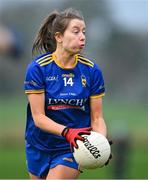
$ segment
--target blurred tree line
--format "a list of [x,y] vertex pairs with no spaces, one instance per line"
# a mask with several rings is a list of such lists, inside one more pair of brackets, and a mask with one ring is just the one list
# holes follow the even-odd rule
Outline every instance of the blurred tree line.
[[26,66],[32,59],[31,49],[34,37],[44,17],[54,9],[59,9],[61,10],[68,7],[73,7],[81,10],[86,21],[87,29],[86,36],[87,34],[87,43],[85,53],[89,58],[96,61],[102,69],[104,75],[108,97],[115,98],[119,98],[125,101],[131,101],[145,103],[147,102],[147,94],[148,88],[147,77],[148,73],[147,69],[148,65],[148,34],[129,32],[117,26],[111,18],[107,6],[107,0],[79,0],[71,1],[73,0],[37,1],[20,1],[12,0],[6,9],[0,12],[0,22],[11,28],[17,30],[21,35],[21,40],[22,54],[17,57],[10,56],[9,54],[0,54],[0,95],[10,96],[18,94],[23,94],[23,84]]

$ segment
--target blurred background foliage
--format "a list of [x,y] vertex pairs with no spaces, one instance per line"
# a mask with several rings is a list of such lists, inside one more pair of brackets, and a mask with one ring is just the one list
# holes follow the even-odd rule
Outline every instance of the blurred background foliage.
[[[105,168],[84,172],[79,178],[99,179],[104,178],[108,179],[121,178],[144,179],[148,178],[148,171],[147,173],[148,161],[147,159],[148,145],[147,121],[148,117],[148,96],[147,98],[148,86],[147,80],[148,74],[148,0],[90,0],[24,0],[0,0],[0,28],[4,27],[8,29],[14,40],[13,47],[7,51],[0,48],[0,127],[0,178],[6,179],[10,178],[22,179],[28,177],[25,162],[24,134],[26,113],[26,106],[27,100],[23,88],[23,84],[26,66],[32,59],[31,49],[33,41],[42,21],[52,10],[57,9],[62,10],[68,7],[72,7],[82,11],[86,22],[87,28],[86,32],[87,40],[85,51],[85,55],[97,63],[102,69],[106,85],[106,95],[104,99],[104,116],[107,123],[109,136],[114,141],[113,150],[113,159],[109,166]],[[0,45],[2,44],[3,36],[0,30]]]

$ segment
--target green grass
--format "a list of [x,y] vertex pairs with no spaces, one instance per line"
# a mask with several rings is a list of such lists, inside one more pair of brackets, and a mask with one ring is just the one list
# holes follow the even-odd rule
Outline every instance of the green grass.
[[148,106],[146,105],[140,104],[136,103],[138,104],[128,103],[116,102],[108,101],[110,102],[105,101],[104,106],[104,115],[107,122],[110,126],[115,125],[115,124],[120,125],[120,124],[126,126],[131,132],[132,130],[135,134],[138,132],[134,132],[136,130],[137,131],[140,133],[145,131],[146,133],[147,129],[146,124],[147,124],[148,110]]
[[[21,144],[21,146],[12,147],[14,146],[6,147],[1,147],[0,150],[0,178],[3,179],[23,179],[28,178],[28,176],[26,168],[26,164],[24,148]],[[131,147],[132,149],[129,151],[126,163],[125,178],[130,179],[147,179],[148,177],[148,173],[147,169],[148,165],[147,157],[148,147],[141,143],[139,148],[136,144]],[[90,170],[86,170],[80,175],[80,179],[109,179],[114,178],[114,158],[107,167],[99,168],[101,169]]]
[[[128,103],[120,103],[111,101],[107,102],[105,99],[104,108],[104,116],[108,127],[108,131],[111,138],[115,141],[113,147],[117,146],[116,145],[116,141],[121,138],[126,137],[130,142],[130,150],[127,155],[126,162],[125,178],[140,179],[148,178],[148,173],[147,169],[148,165],[148,160],[147,156],[148,150],[148,145],[147,120],[148,114],[147,107],[144,105]],[[22,97],[14,97],[5,99],[1,96],[0,107],[0,169],[0,179],[21,179],[28,178],[25,161],[25,154],[23,145],[24,141],[24,133],[26,118],[26,96]],[[81,179],[105,179],[114,178],[114,164],[115,158],[120,154],[116,154],[116,151],[113,151],[114,157],[109,166],[104,168],[93,170],[88,170],[83,172],[80,176]]]
[[[0,127],[1,129],[8,128],[10,129],[17,126],[23,126],[25,124],[25,120],[26,104],[27,101],[24,95],[24,97],[17,97],[17,96],[15,97],[8,98],[4,97],[0,97],[0,124],[1,122],[3,126]],[[10,127],[11,124],[11,128]]]
[[15,147],[12,146],[8,147],[1,147],[0,150],[0,179],[23,179],[28,178],[28,176],[26,168],[26,164],[24,148],[20,147]]
[[132,147],[134,149],[131,152],[131,158],[129,162],[129,164],[130,172],[129,177],[137,179],[148,179],[148,169],[147,171],[148,164],[148,160],[147,156],[148,150],[148,144],[144,143],[142,143],[138,142],[140,143],[136,144]]
[[[2,147],[0,150],[0,160],[1,158],[0,165],[0,170],[1,168],[0,174],[0,178],[13,179],[23,179],[28,178],[28,176],[26,168],[26,164],[24,148],[22,146],[20,147],[13,147],[13,146],[8,148],[6,147]],[[93,171],[95,170],[89,171],[91,170],[87,171],[89,172],[85,171],[81,174],[80,178],[90,178],[91,180],[92,176],[94,178],[102,178],[107,177],[107,172],[108,174],[109,167],[105,168],[103,168],[99,170],[100,169]],[[9,169],[9,174],[8,172]]]

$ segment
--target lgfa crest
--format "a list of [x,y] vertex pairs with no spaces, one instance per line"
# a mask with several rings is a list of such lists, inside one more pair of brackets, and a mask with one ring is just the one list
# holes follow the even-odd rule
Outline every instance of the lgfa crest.
[[86,77],[83,75],[81,75],[81,82],[83,87],[86,87]]

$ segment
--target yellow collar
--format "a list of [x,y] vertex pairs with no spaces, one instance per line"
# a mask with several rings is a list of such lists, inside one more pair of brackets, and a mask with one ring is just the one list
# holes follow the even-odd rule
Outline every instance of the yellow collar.
[[52,58],[57,65],[58,66],[63,69],[72,69],[76,67],[78,60],[78,54],[75,55],[75,62],[71,68],[65,68],[61,63],[57,62],[57,59],[55,54],[53,52],[52,57]]

